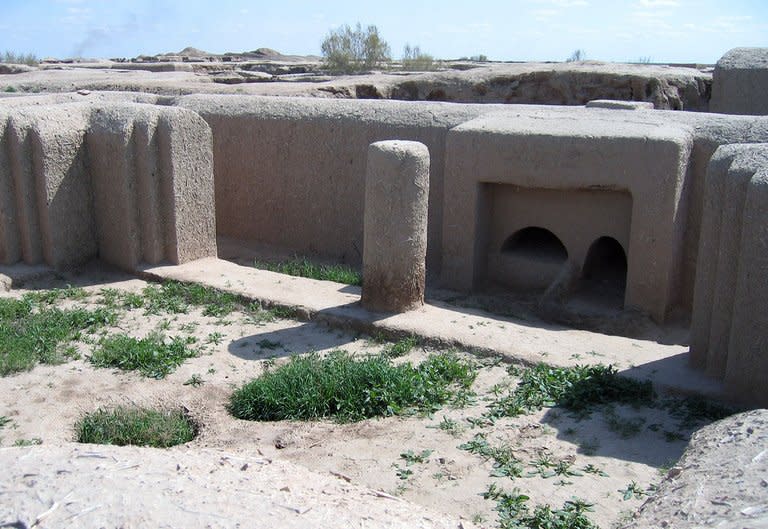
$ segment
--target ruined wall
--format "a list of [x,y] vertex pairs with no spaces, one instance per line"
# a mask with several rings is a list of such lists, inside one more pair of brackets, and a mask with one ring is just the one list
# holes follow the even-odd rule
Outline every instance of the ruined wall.
[[[627,254],[626,305],[641,308],[661,320],[676,306],[689,313],[695,296],[693,356],[696,364],[725,379],[733,394],[753,402],[764,398],[758,375],[764,374],[764,311],[765,243],[764,156],[764,146],[722,147],[727,145],[768,143],[768,118],[647,110],[348,101],[224,96],[188,96],[172,99],[132,94],[64,94],[0,99],[0,261],[69,266],[96,256],[132,271],[144,263],[179,263],[216,253],[216,234],[359,264],[362,253],[365,171],[369,143],[386,139],[417,140],[429,147],[430,161],[427,266],[450,287],[470,290],[489,268],[508,266],[493,260],[510,233],[533,225],[555,232],[578,271],[593,240],[607,235]],[[749,179],[734,170],[740,160],[749,161]],[[727,215],[713,222],[713,211],[723,210]],[[119,101],[156,102],[154,106]]]
[[431,161],[430,174],[428,268],[440,269],[445,136],[450,128],[475,116],[499,109],[493,105],[412,104],[389,102],[336,101],[296,98],[273,98],[234,96],[189,96],[178,99],[176,104],[199,113],[213,130],[216,183],[217,225],[219,234],[264,243],[301,254],[321,256],[355,264],[360,264],[362,255],[365,172],[368,145],[376,141],[395,139],[419,141],[429,148]]
[[[467,105],[428,103],[413,104],[381,101],[330,101],[313,99],[236,96],[184,96],[173,103],[198,112],[213,128],[218,232],[231,237],[263,243],[283,250],[359,264],[361,256],[365,155],[368,144],[382,139],[407,139],[420,141],[429,147],[431,156],[428,270],[434,275],[441,271],[443,232],[445,144],[450,130],[474,118],[504,112],[502,122],[514,124],[522,119],[564,124],[606,122],[619,131],[628,126],[650,131],[637,133],[640,144],[657,128],[684,127],[693,139],[682,170],[674,169],[679,181],[669,200],[677,201],[671,223],[675,266],[667,307],[680,307],[687,313],[692,305],[699,236],[704,175],[711,155],[720,144],[767,141],[768,119],[683,112],[534,106]],[[528,154],[523,149],[519,161],[507,154],[498,170],[514,172]],[[550,154],[559,165],[575,163],[568,151],[557,146]],[[657,186],[649,173],[635,171],[632,186]],[[619,173],[654,160],[628,161],[631,157],[618,163]],[[464,164],[468,178],[482,181],[476,165]],[[586,150],[600,158],[600,134]],[[492,136],[488,130],[477,132],[478,146]],[[542,173],[538,189],[548,189],[547,175]],[[457,229],[466,227],[469,219],[461,218]],[[581,160],[587,174],[591,162]],[[566,143],[568,132],[557,133]]]
[[142,262],[153,263],[164,261],[177,263],[216,254],[213,193],[212,152],[210,130],[200,117],[183,109],[124,103],[67,103],[78,98],[56,97],[30,98],[26,107],[20,98],[0,102],[0,259],[3,265],[23,261],[29,264],[46,264],[58,268],[79,264],[97,256],[127,270],[135,270]]
[[768,405],[768,396],[765,391],[765,375],[768,371],[768,338],[765,331],[768,326],[768,314],[765,309],[768,298],[768,198],[768,143],[747,145],[739,144],[719,147],[710,163],[705,184],[705,199],[702,223],[702,240],[699,249],[699,267],[696,279],[692,331],[691,356],[692,364],[719,378],[724,378],[729,392],[747,402]]

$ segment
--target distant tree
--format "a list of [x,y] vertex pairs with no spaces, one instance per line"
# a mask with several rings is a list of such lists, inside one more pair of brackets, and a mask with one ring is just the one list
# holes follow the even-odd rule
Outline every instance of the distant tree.
[[321,50],[326,68],[336,73],[350,73],[363,71],[386,65],[391,59],[390,47],[380,36],[376,26],[370,24],[364,31],[360,23],[357,23],[354,30],[348,25],[344,25],[337,29],[330,31],[321,44]]
[[406,44],[403,51],[402,60],[402,66],[404,70],[411,71],[426,71],[433,70],[437,67],[433,56],[426,53],[422,53],[419,46],[410,47],[410,44]]
[[566,62],[577,62],[586,60],[586,52],[582,49],[576,49],[571,55],[567,60],[566,58]]
[[10,51],[6,51],[0,55],[0,62],[7,63],[22,64],[26,64],[32,66],[37,65],[39,62],[37,58],[34,54],[30,53],[17,53]]

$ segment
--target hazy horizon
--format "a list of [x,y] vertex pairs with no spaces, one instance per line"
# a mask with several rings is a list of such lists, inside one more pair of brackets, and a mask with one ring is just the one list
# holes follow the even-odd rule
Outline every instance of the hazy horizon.
[[610,3],[591,0],[535,0],[489,1],[468,6],[466,2],[443,1],[439,5],[391,0],[383,4],[363,4],[349,0],[340,0],[330,5],[306,0],[263,5],[243,0],[223,0],[213,5],[202,0],[189,0],[183,3],[169,0],[3,0],[0,21],[0,50],[34,54],[40,57],[79,57],[96,58],[131,57],[180,51],[189,46],[215,53],[251,51],[265,46],[289,55],[320,55],[320,44],[325,34],[343,24],[374,24],[391,47],[394,58],[399,57],[406,42],[441,60],[481,54],[498,61],[563,61],[578,49],[585,51],[587,59],[617,62],[712,63],[733,47],[768,47],[768,3],[761,0],[708,1],[680,0],[618,0]]

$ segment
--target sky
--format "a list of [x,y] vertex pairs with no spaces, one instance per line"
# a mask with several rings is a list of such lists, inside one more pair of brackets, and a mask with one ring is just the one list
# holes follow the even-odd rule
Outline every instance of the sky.
[[324,1],[294,0],[261,2],[254,0],[48,0],[0,0],[0,52],[33,53],[39,57],[73,57],[100,58],[131,57],[177,51],[190,46],[214,53],[250,51],[264,46],[286,54],[319,55],[321,42],[328,32],[344,24],[376,25],[381,36],[390,44],[394,58],[400,56],[405,43],[419,46],[422,51],[442,60],[482,54],[493,60],[522,61],[561,61],[582,49],[587,59],[618,62],[715,63],[725,52],[734,47],[768,47],[768,0],[610,0],[492,0],[423,2],[416,0],[328,0]]

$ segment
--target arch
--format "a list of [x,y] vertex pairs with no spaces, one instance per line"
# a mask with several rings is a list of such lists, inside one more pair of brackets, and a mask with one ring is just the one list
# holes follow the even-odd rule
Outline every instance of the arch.
[[593,281],[598,281],[614,283],[618,286],[621,285],[622,291],[626,283],[627,267],[627,261],[626,254],[622,246],[615,238],[604,236],[595,240],[589,248],[582,271],[582,279]]
[[501,248],[501,254],[515,255],[532,259],[554,263],[561,263],[567,260],[568,256],[568,251],[559,238],[552,232],[544,228],[531,226],[518,231],[505,240]]

